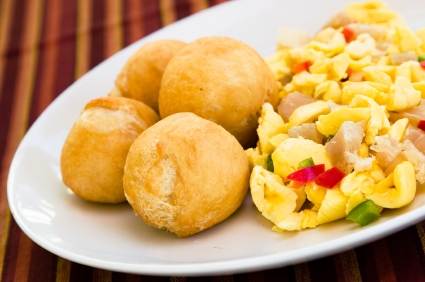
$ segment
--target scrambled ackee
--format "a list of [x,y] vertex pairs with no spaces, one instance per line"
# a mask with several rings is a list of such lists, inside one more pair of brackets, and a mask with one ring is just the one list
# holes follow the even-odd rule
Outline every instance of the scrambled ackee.
[[364,226],[375,219],[384,208],[398,208],[409,204],[414,198],[418,182],[425,183],[425,121],[425,28],[414,32],[407,27],[400,16],[380,1],[373,0],[368,2],[350,4],[343,12],[336,15],[313,37],[302,31],[291,28],[280,28],[277,52],[267,60],[279,84],[281,102],[276,112],[268,103],[263,105],[258,130],[259,141],[257,147],[246,150],[252,169],[250,184],[253,202],[262,214],[275,224],[273,231],[300,230],[346,217]]

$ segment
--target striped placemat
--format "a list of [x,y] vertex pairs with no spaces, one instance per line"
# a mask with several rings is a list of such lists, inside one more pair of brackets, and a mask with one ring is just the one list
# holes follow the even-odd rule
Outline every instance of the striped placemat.
[[196,12],[225,1],[223,0],[21,0],[0,0],[0,158],[0,277],[1,281],[186,281],[391,281],[425,281],[425,239],[424,222],[372,243],[332,256],[292,266],[258,272],[212,277],[156,277],[113,272],[89,267],[60,258],[35,244],[22,232],[13,219],[7,202],[6,183],[10,164],[19,143],[30,126],[50,103],[64,90],[89,70],[124,47],[160,28]]

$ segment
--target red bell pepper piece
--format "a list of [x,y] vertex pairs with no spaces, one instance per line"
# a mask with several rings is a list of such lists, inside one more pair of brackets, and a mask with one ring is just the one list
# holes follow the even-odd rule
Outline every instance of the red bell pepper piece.
[[425,131],[425,120],[419,120],[418,124],[418,128],[421,129]]
[[303,71],[308,71],[311,64],[309,63],[311,62],[306,61],[301,63],[295,64],[293,65],[292,70],[297,74],[302,72]]
[[315,165],[303,168],[296,171],[290,174],[286,177],[285,181],[296,181],[302,184],[305,184],[310,181],[314,179],[325,171],[325,165],[323,164],[318,164],[320,165]]
[[345,39],[347,43],[351,41],[353,38],[354,34],[354,30],[351,28],[347,26],[345,26],[342,31],[341,31],[344,36]]
[[337,184],[345,177],[345,173],[338,168],[334,167],[328,170],[327,170],[319,175],[314,179],[315,183],[321,186],[328,188],[332,188]]
[[425,61],[422,61],[420,62],[419,63],[422,68],[425,68]]

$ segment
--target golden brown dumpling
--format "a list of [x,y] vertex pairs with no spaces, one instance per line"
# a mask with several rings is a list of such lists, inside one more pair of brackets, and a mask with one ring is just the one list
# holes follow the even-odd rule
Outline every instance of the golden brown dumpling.
[[72,128],[62,148],[60,163],[63,181],[74,193],[85,200],[103,203],[119,203],[125,201],[122,181],[124,166],[128,151],[134,140],[146,129],[158,121],[159,117],[153,110],[141,102],[123,97],[103,97],[91,101],[87,104]]
[[220,126],[190,113],[177,113],[162,120],[142,133],[131,146],[126,162],[123,181],[125,193],[128,201],[132,206],[135,212],[139,216],[149,225],[162,229],[166,229],[176,234],[180,237],[184,237],[194,234],[210,227],[222,221],[232,214],[241,204],[248,190],[250,172],[247,157],[242,147],[234,137]]
[[222,126],[237,138],[243,146],[256,137],[256,129],[258,125],[258,114],[263,104],[268,101],[276,108],[278,101],[278,90],[277,83],[269,67],[256,51],[244,43],[240,41],[226,37],[217,37],[213,36],[199,39],[190,43],[176,54],[170,61],[164,73],[160,88],[159,103],[160,117],[164,118],[178,112],[192,112],[204,118],[214,122]]
[[143,46],[134,54],[129,59],[119,74],[115,82],[115,87],[110,94],[112,96],[120,96],[135,99],[141,101],[153,109],[158,113],[158,98],[161,79],[164,71],[170,59],[181,49],[187,45],[186,43],[176,40],[160,40],[148,43]]

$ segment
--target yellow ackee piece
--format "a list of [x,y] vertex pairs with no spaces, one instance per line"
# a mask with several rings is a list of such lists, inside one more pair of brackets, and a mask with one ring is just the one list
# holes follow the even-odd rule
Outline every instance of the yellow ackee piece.
[[413,88],[421,92],[421,98],[425,99],[425,81],[419,81],[421,82],[416,82],[412,83]]
[[416,183],[415,172],[413,164],[408,161],[404,161],[396,166],[393,173],[392,173],[385,179],[374,186],[372,192],[364,191],[366,198],[371,199],[376,204],[385,208],[400,208],[410,203],[413,199],[416,193]]
[[346,208],[345,213],[347,214],[354,208],[358,205],[366,200],[367,200],[363,193],[359,190],[361,189],[355,189],[355,191],[351,194],[350,195],[346,205]]
[[425,79],[425,71],[418,62],[414,61],[411,65],[411,82],[423,82]]
[[407,128],[409,124],[409,119],[407,118],[404,118],[397,120],[390,128],[388,132],[389,137],[394,139],[398,141],[399,142],[401,142],[405,134]]
[[391,65],[391,61],[389,56],[381,56],[379,59],[379,60],[376,65],[381,66],[386,66]]
[[350,59],[347,53],[344,52],[336,56],[331,59],[331,66],[329,74],[329,79],[333,80],[338,81],[345,77],[349,65]]
[[375,70],[378,71],[383,72],[390,76],[393,82],[394,80],[397,66],[389,65],[368,65],[370,66],[366,66],[363,70],[364,71],[366,70],[370,72]]
[[326,115],[322,115],[318,117],[318,121],[316,123],[317,130],[325,136],[334,135],[336,134],[343,122],[348,121],[358,122],[363,121],[368,121],[371,116],[371,108],[349,108],[345,106],[333,111]]
[[298,63],[300,63],[308,61],[312,64],[317,60],[322,58],[326,58],[326,56],[321,52],[305,46],[306,47],[297,48],[293,48],[289,50],[289,57],[293,64]]
[[254,148],[248,148],[245,152],[248,158],[249,165],[251,170],[256,166],[260,166],[266,169],[267,169],[267,161],[268,155],[264,154],[261,154],[261,153],[258,147]]
[[374,82],[375,82],[389,86],[391,86],[393,83],[391,76],[382,71],[377,70],[366,67],[366,68],[363,69],[364,73],[364,78],[369,81]]
[[315,59],[314,63],[310,66],[309,71],[312,74],[326,74],[330,71],[331,65],[331,59],[328,58],[324,56],[320,56],[320,57]]
[[377,98],[382,96],[381,92],[382,93],[388,92],[390,88],[387,85],[375,82],[367,81],[360,82],[345,82],[342,90],[341,99],[342,104],[349,104],[353,98],[357,95],[361,95],[369,97],[373,99],[377,100]]
[[257,131],[259,138],[259,146],[262,154],[271,154],[276,147],[270,144],[270,139],[276,135],[284,133],[286,129],[285,124],[282,118],[279,114],[275,112],[272,105],[268,103],[262,105],[261,116],[259,119],[259,125]]
[[301,72],[301,73],[294,75],[292,81],[285,86],[284,89],[287,93],[293,92],[294,91],[298,91],[308,96],[312,97],[316,86],[323,82],[327,79],[327,74],[312,74],[306,71]]
[[419,49],[422,44],[422,42],[416,34],[411,31],[407,26],[400,25],[396,25],[395,27],[396,33],[396,41],[401,52],[405,52],[412,51],[418,53]]
[[422,28],[416,31],[416,35],[421,41],[422,42],[421,49],[422,52],[425,52],[425,27],[423,28]]
[[266,61],[275,77],[277,81],[280,81],[286,76],[292,75],[292,71],[290,67],[287,64],[286,59],[288,55],[288,50],[286,49],[281,49],[283,50],[279,50],[275,53],[266,59]]
[[336,187],[327,190],[325,197],[322,203],[318,212],[318,220],[319,224],[321,224],[343,218],[346,216],[345,209],[346,209],[346,205],[348,201],[348,197],[343,194],[338,187]]
[[407,78],[402,76],[396,78],[394,85],[390,89],[389,98],[387,104],[387,110],[394,111],[398,112],[406,110],[418,105],[420,101],[421,97],[421,92],[415,89]]
[[315,228],[318,224],[318,212],[306,209],[299,212],[295,212],[287,216],[273,227],[272,230],[278,232],[283,232],[284,230],[289,231],[297,231],[302,230],[308,228]]
[[272,157],[274,165],[274,172],[279,175],[284,179],[291,173],[297,170],[300,162],[312,156],[314,163],[319,164],[325,164],[325,169],[328,169],[332,167],[332,164],[329,155],[322,144],[318,144],[311,140],[304,139],[301,137],[296,138],[289,138],[283,141],[275,151],[273,152]]
[[273,152],[280,144],[282,142],[288,138],[290,137],[286,134],[279,133],[281,134],[278,134],[269,139],[269,146],[270,148],[266,150],[269,150],[269,152]]
[[342,92],[341,98],[341,102],[344,104],[349,104],[353,98],[357,95],[362,95],[367,96],[373,99],[379,94],[379,91],[374,88],[366,83],[367,82],[356,82],[349,85],[343,87]]
[[344,51],[344,48],[346,44],[345,38],[341,32],[337,32],[336,30],[332,28],[328,28],[325,32],[330,32],[328,31],[333,30],[333,34],[329,42],[325,43],[314,40],[307,44],[307,47],[315,50],[320,51],[328,57],[332,57]]
[[415,63],[412,61],[406,61],[408,62],[403,62],[403,63],[396,67],[395,77],[403,76],[407,78],[410,83],[412,80],[412,63]]
[[380,92],[388,92],[390,88],[390,87],[384,84],[376,82],[369,81],[365,81],[366,84],[374,88]]
[[289,188],[296,193],[298,197],[296,201],[296,205],[295,212],[298,212],[302,207],[306,199],[306,195],[305,190],[304,188]]
[[307,123],[311,123],[317,120],[318,116],[330,113],[330,108],[329,106],[326,102],[319,100],[318,101],[301,106],[294,110],[290,117],[289,118],[289,128]]
[[368,176],[365,174],[354,171],[344,177],[340,184],[340,190],[345,194],[343,195],[349,196],[357,189],[358,189],[361,184],[365,181]]
[[326,74],[313,74],[304,71],[299,74],[293,76],[293,83],[297,86],[314,86],[314,87],[323,82],[326,80]]
[[257,208],[262,214],[265,217],[276,224],[284,219],[288,215],[295,211],[297,206],[296,202],[298,197],[294,191],[284,185],[282,179],[277,175],[259,166],[255,166],[251,174],[250,183],[252,199]]
[[341,99],[341,95],[342,93],[341,89],[339,85],[336,81],[330,80],[328,80],[316,86],[313,96],[314,98],[318,99],[322,99],[323,101],[327,101],[331,100],[335,103],[340,103]]
[[314,181],[311,181],[305,184],[304,190],[306,194],[307,198],[314,206],[312,210],[318,211],[325,197],[328,188],[326,188],[316,184]]
[[363,158],[364,158],[368,157],[369,153],[369,146],[365,143],[363,142],[360,147],[358,153],[358,155]]
[[370,55],[368,55],[358,60],[355,60],[350,58],[349,63],[349,67],[354,71],[362,71],[363,68],[371,65],[372,63],[372,56]]
[[371,145],[375,143],[375,138],[381,130],[385,132],[390,129],[390,123],[387,116],[385,111],[385,107],[379,105],[372,99],[366,96],[358,95],[354,97],[349,106],[352,108],[371,108],[371,115],[369,120],[368,120],[365,133],[366,133],[365,140],[366,144]]
[[352,3],[346,7],[345,12],[347,13],[348,17],[361,23],[384,23],[395,19],[399,16],[394,12],[388,9],[384,3],[380,1],[376,0],[366,2],[356,2]]
[[368,55],[372,56],[373,55],[377,52],[375,40],[369,34],[365,33],[358,35],[356,40],[351,41],[345,48],[345,52],[353,59],[359,59],[363,58]]

